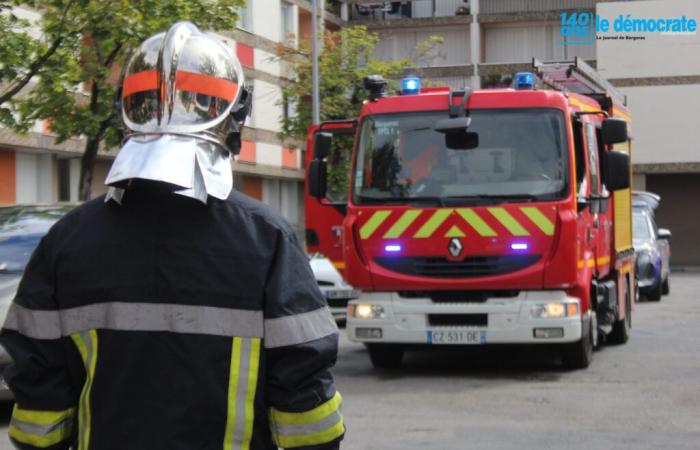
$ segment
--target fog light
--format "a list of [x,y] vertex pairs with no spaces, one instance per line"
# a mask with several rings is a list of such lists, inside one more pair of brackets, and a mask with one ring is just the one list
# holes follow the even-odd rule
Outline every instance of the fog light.
[[542,338],[546,339],[555,338],[564,338],[564,328],[536,328],[532,331],[535,338]]
[[357,338],[365,338],[378,339],[382,338],[382,328],[356,328],[355,334]]
[[364,319],[384,318],[385,315],[383,306],[368,304],[358,304],[355,305],[353,317]]

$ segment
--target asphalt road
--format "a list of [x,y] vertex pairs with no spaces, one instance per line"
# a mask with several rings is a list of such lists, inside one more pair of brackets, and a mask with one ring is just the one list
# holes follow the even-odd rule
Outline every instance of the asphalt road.
[[[344,396],[344,412],[349,430],[343,448],[348,450],[579,449],[700,449],[700,274],[673,274],[672,294],[658,303],[644,302],[636,305],[631,339],[626,345],[605,347],[596,353],[593,364],[587,370],[567,371],[560,368],[556,353],[540,349],[506,348],[471,348],[409,353],[404,368],[399,371],[374,371],[363,347],[342,339],[339,360],[335,373],[338,386]],[[0,450],[12,448],[5,436],[10,409],[6,404],[0,411]]]

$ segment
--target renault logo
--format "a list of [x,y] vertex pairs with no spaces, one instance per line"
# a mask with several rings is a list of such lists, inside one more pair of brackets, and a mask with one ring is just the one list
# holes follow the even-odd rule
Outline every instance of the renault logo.
[[463,249],[463,246],[458,238],[454,238],[450,240],[448,247],[448,249],[449,253],[454,257],[458,257],[461,253]]

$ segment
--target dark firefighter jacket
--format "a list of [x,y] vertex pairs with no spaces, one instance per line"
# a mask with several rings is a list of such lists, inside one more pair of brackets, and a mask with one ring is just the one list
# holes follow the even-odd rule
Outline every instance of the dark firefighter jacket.
[[211,199],[207,204],[166,191],[158,185],[141,182],[126,190],[122,205],[99,198],[80,206],[59,221],[40,242],[29,263],[2,330],[1,341],[15,361],[4,374],[17,399],[8,434],[19,449],[138,450],[198,450],[337,449],[345,431],[340,411],[341,396],[335,389],[329,369],[336,360],[338,331],[306,259],[290,226],[264,206],[236,192],[226,201]]

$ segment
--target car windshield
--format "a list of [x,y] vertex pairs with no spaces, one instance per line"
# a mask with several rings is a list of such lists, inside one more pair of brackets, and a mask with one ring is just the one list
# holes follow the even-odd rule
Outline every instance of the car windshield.
[[633,215],[633,239],[635,243],[641,243],[648,240],[652,237],[651,231],[648,219],[644,213],[639,213],[635,212]]
[[363,121],[354,179],[354,199],[357,204],[391,200],[399,202],[424,199],[459,200],[482,198],[520,199],[559,198],[567,192],[567,171],[568,163],[564,117],[561,111],[543,108],[518,108],[514,109],[483,109],[470,111],[471,123],[468,131],[478,133],[478,147],[468,150],[451,150],[445,144],[445,135],[434,131],[435,122],[448,117],[445,111],[373,115]]
[[46,234],[50,227],[68,211],[70,207],[14,207],[0,208],[0,273],[7,273],[22,272],[26,266],[34,250],[42,237]]

